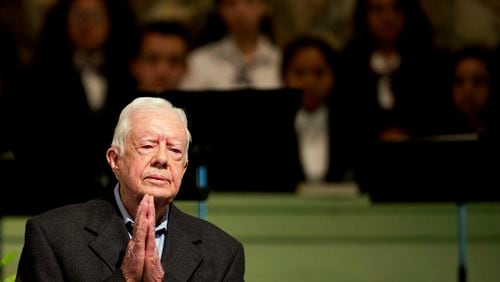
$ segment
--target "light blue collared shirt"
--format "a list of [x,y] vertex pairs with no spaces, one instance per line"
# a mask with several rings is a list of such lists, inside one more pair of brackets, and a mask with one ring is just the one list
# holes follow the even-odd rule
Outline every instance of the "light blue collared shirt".
[[[161,221],[160,224],[155,227],[156,235],[155,234],[156,240],[156,244],[159,256],[161,258],[166,238],[167,227],[168,219],[168,206],[167,211],[165,215]],[[119,184],[117,184],[114,189],[114,193],[115,199],[125,224],[126,226],[130,222],[134,225],[133,218],[129,214],[124,206],[119,193]],[[129,238],[132,238],[132,235],[129,231]]]

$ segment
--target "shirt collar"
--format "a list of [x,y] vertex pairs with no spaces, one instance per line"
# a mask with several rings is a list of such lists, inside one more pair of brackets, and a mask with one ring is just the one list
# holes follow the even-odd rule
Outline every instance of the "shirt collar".
[[[269,39],[264,36],[259,36],[258,38],[256,52],[255,50],[254,60],[250,65],[267,64],[272,60],[272,54],[276,51],[274,46]],[[242,61],[240,57],[239,52],[234,41],[231,37],[227,36],[221,40],[222,55],[228,60],[233,63],[238,64],[242,64]]]
[[[129,223],[130,221],[133,225],[134,223],[133,216],[132,218],[124,206],[119,193],[119,183],[115,185],[114,192],[114,196],[118,207],[123,219],[125,224]],[[158,225],[154,228],[156,232],[163,230],[161,229],[167,230],[168,216],[168,212],[169,210],[167,206],[167,211],[165,215]]]
[[314,112],[309,112],[302,108],[298,110],[295,120],[295,127],[297,131],[302,132],[308,132],[321,130],[322,131],[326,130],[328,126],[328,107],[325,105],[320,105]]

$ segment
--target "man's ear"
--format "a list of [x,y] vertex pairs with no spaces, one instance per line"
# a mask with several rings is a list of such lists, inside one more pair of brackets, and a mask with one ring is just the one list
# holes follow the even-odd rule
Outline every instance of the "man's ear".
[[116,171],[119,170],[119,166],[118,162],[119,154],[118,149],[115,147],[111,147],[107,150],[106,154],[106,158],[110,167],[115,174],[116,174]]

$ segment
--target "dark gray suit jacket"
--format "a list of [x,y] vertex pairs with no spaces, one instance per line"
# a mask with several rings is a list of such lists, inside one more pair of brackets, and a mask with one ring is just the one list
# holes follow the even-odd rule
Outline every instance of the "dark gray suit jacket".
[[[26,222],[25,240],[17,271],[16,281],[124,281],[120,267],[129,237],[124,223],[113,198],[92,200],[84,203],[70,205],[55,209],[33,217]],[[166,242],[161,261],[165,272],[165,281],[244,281],[245,262],[243,245],[239,241],[209,222],[184,213],[171,203],[170,209]]]

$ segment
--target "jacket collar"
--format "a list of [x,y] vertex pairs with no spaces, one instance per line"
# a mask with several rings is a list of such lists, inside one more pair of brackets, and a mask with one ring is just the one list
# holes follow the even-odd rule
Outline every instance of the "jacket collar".
[[[192,228],[189,216],[177,209],[175,205],[171,203],[170,208],[167,235],[161,262],[169,281],[187,281],[192,275],[198,266],[202,261],[202,256],[199,251],[197,245],[202,243],[201,237],[199,232]],[[126,248],[129,239],[125,225],[113,198],[108,196],[107,198],[96,201],[96,205],[85,227],[89,233],[94,234],[95,238],[88,245],[96,254],[109,268],[113,273],[120,267]]]
[[202,256],[199,251],[197,245],[202,243],[201,237],[198,231],[194,230],[189,222],[188,216],[176,208],[172,203],[170,207],[169,224],[167,234],[166,255],[162,256],[162,263],[169,281],[187,281],[202,261]]
[[95,235],[95,238],[89,243],[89,247],[95,252],[98,257],[102,259],[107,266],[114,272],[120,265],[123,258],[128,240],[129,240],[127,231],[122,219],[117,212],[117,207],[111,202],[107,201],[97,200],[98,206],[96,206],[85,227],[86,230]]

